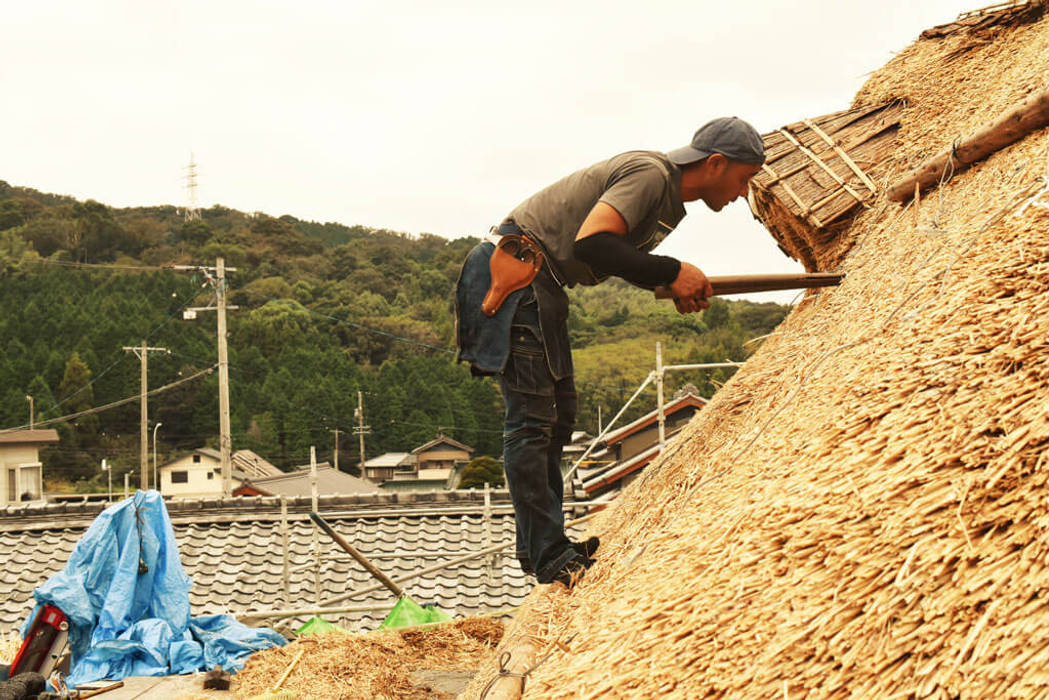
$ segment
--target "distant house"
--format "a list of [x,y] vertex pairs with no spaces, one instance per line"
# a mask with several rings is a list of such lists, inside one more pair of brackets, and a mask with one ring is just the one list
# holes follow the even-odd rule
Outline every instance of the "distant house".
[[[161,493],[165,496],[178,497],[220,496],[222,492],[221,453],[213,448],[201,447],[189,454],[166,463],[158,468],[158,474]],[[233,486],[234,490],[245,480],[283,474],[281,470],[250,450],[240,450],[231,455]]]
[[60,438],[54,429],[40,429],[38,430],[15,430],[0,432],[0,492],[0,505],[43,500],[42,464],[39,459],[39,450],[41,446],[58,443]]
[[389,480],[394,478],[395,473],[400,472],[413,475],[416,470],[416,462],[413,454],[401,452],[384,453],[384,454],[366,461],[364,465],[364,476],[372,481],[379,482]]
[[[639,475],[643,468],[660,453],[657,409],[621,428],[608,434],[604,440],[605,450],[593,456],[595,466],[580,467],[579,473],[584,489],[588,496],[596,496],[612,490],[619,490]],[[686,385],[673,399],[664,405],[665,434],[668,439],[681,430],[707,402],[692,385]]]
[[435,439],[411,451],[416,458],[417,468],[420,471],[435,469],[453,469],[460,463],[469,461],[476,450],[444,435],[439,433]]
[[[297,468],[292,472],[258,478],[247,478],[233,492],[233,496],[269,496],[310,497],[312,493],[311,469],[309,465]],[[330,496],[374,493],[378,490],[377,486],[363,479],[335,469],[326,462],[317,464],[317,487],[318,495]]]
[[434,491],[454,488],[461,468],[470,459],[475,449],[439,433],[436,438],[413,450],[409,453],[387,453],[366,461],[364,466],[365,477],[380,484],[383,491]]

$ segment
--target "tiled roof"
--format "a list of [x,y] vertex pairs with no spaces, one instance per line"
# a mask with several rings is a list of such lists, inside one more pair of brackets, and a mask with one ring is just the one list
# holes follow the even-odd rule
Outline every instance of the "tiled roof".
[[[622,427],[609,433],[604,437],[603,442],[610,445],[621,441],[658,420],[658,408]],[[701,408],[707,403],[707,399],[690,393],[683,394],[664,404],[664,415],[668,416],[688,407]]]
[[605,486],[612,484],[647,465],[661,451],[661,447],[658,443],[623,462],[600,466],[593,469],[580,469],[580,476],[584,490],[590,495]]
[[[168,505],[183,565],[194,584],[190,594],[193,614],[316,607],[312,525],[308,519],[310,498],[288,499],[289,599],[284,596],[280,499],[274,498],[171,500]],[[458,492],[381,494],[320,499],[320,512],[333,527],[395,581],[427,567],[499,543],[512,544],[515,535],[512,511],[506,491],[495,491],[487,508],[482,492]],[[93,503],[15,507],[0,511],[0,585],[6,594],[0,598],[0,634],[19,628],[31,610],[33,589],[59,570],[101,507]],[[417,603],[434,603],[452,615],[467,615],[500,610],[520,603],[533,587],[534,579],[523,577],[510,548],[503,554],[474,559],[400,584]],[[374,585],[375,580],[319,530],[320,601]],[[325,618],[350,629],[374,629],[395,601],[385,588],[338,604],[342,606],[377,606],[379,610],[330,615]],[[309,615],[290,619],[297,627]]]
[[[244,482],[243,486],[253,488],[264,494],[276,496],[283,495],[291,497],[296,496],[311,496],[312,490],[309,467],[295,471],[262,478],[253,478]],[[318,492],[325,495],[374,493],[379,489],[376,485],[365,480],[337,470],[325,463],[317,467],[317,478]]]
[[394,452],[390,453],[385,453],[381,455],[365,461],[364,466],[367,468],[392,467],[396,467],[406,463],[414,462],[414,457],[409,453]]
[[439,434],[436,438],[425,444],[412,450],[412,454],[417,455],[431,448],[441,444],[446,444],[452,447],[471,453],[475,452],[475,449],[457,441],[443,434]]
[[242,472],[250,477],[259,477],[276,476],[282,474],[281,470],[251,450],[243,449],[237,451],[231,455],[231,461],[234,469],[238,469]]

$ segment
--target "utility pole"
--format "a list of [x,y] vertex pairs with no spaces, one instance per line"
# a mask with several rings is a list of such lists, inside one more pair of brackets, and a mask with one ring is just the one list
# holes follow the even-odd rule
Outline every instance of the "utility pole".
[[217,307],[217,314],[219,394],[221,467],[223,483],[223,497],[230,497],[232,493],[231,446],[229,403],[228,354],[227,341],[225,265],[223,257],[217,257],[216,264],[217,281],[216,285]]
[[[185,309],[183,313],[183,319],[194,319],[198,311],[217,311],[219,406],[221,470],[223,485],[223,497],[230,497],[232,493],[231,449],[232,445],[230,425],[228,359],[226,312],[229,309],[238,309],[237,305],[227,306],[226,301],[227,286],[226,281],[226,273],[236,271],[236,268],[226,268],[223,257],[218,257],[214,268],[198,266],[174,265],[173,270],[203,270],[205,274],[205,284],[212,284],[216,294],[216,305],[207,307],[193,307]],[[215,277],[210,274],[213,269]]]
[[125,352],[133,352],[139,357],[141,366],[140,397],[141,406],[140,411],[140,441],[141,445],[140,454],[140,487],[143,491],[148,489],[148,414],[147,391],[148,380],[147,375],[148,352],[161,352],[170,353],[169,349],[148,347],[144,339],[140,347],[122,347]]
[[107,498],[108,502],[112,503],[112,474],[111,467],[108,467],[106,458],[101,459],[101,467],[102,471],[106,471],[108,478],[108,492]]
[[358,390],[358,406],[354,413],[358,421],[358,425],[354,427],[353,432],[359,436],[360,462],[361,475],[365,476],[365,448],[364,437],[366,433],[370,433],[370,426],[364,426],[363,409],[363,403],[362,392]]
[[30,395],[26,395],[26,399],[28,400],[29,404],[29,429],[32,430],[34,429],[34,398]]
[[328,430],[334,434],[334,467],[336,471],[339,471],[339,434],[345,432],[337,428]]

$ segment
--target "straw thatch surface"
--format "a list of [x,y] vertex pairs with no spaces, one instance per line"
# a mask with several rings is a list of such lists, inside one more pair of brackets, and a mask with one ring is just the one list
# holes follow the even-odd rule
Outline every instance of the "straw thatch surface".
[[[570,594],[559,586],[538,587],[508,631],[506,645],[531,635],[550,656],[529,677],[525,697],[980,698],[1049,696],[1049,324],[1049,211],[1044,207],[1049,136],[1044,129],[995,154],[904,208],[879,198],[842,233],[852,244],[842,287],[811,293],[749,362],[592,528],[603,537],[598,562]],[[856,107],[906,98],[892,173],[901,173],[1049,83],[1049,20],[1000,29],[992,43],[972,43],[965,33],[918,41],[873,75],[858,97]],[[494,672],[490,664],[466,696],[475,698]]]
[[502,622],[488,618],[466,618],[455,622],[433,626],[358,634],[335,632],[303,637],[283,647],[257,652],[250,657],[243,671],[234,675],[232,689],[237,698],[249,698],[271,690],[304,648],[304,652],[279,688],[290,691],[299,699],[352,700],[370,700],[374,698],[447,698],[446,694],[416,685],[411,678],[412,672],[422,670],[447,670],[474,671],[492,655],[503,634]]

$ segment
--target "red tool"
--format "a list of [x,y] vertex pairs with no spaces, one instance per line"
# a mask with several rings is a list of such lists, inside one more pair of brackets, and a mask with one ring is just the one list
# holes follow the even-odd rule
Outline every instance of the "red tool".
[[26,672],[35,672],[48,677],[59,662],[67,646],[69,625],[65,614],[58,608],[49,604],[44,604],[31,623],[22,645],[10,667],[10,677]]

